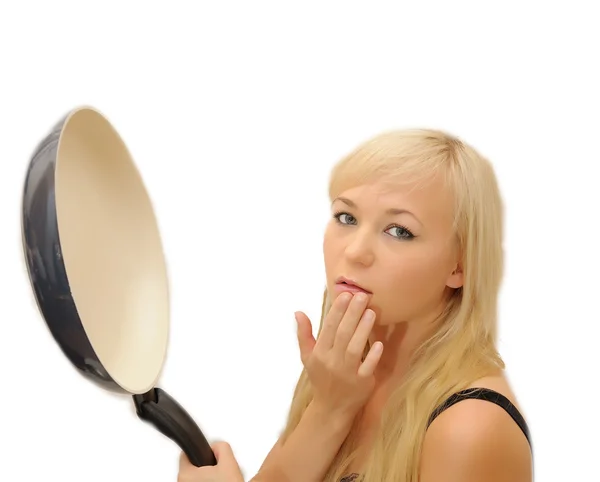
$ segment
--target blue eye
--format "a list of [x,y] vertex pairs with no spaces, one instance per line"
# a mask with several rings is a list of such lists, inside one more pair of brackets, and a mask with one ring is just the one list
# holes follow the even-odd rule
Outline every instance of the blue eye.
[[345,225],[354,224],[356,223],[356,219],[351,215],[347,213],[343,212],[337,212],[339,213],[335,213],[333,217],[334,217],[339,224]]
[[415,237],[412,233],[411,231],[404,227],[399,225],[394,225],[393,227],[389,228],[388,232],[389,231],[393,231],[395,230],[397,234],[390,234],[393,236],[399,239],[406,240],[411,239]]
[[[410,240],[416,237],[408,228],[400,225],[394,225],[389,227],[385,232],[391,236],[399,240]],[[355,225],[357,222],[356,218],[350,214],[346,212],[337,212],[332,216],[338,224],[347,226],[350,225]]]

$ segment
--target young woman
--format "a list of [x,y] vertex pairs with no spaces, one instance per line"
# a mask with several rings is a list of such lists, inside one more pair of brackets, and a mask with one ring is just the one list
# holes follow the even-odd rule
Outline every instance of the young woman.
[[[359,482],[530,482],[533,478],[533,461],[528,429],[504,373],[504,364],[496,348],[497,299],[503,271],[502,205],[494,172],[489,162],[463,141],[434,129],[387,132],[361,145],[335,166],[330,180],[331,220],[326,230],[323,244],[327,283],[318,338],[313,339],[311,323],[305,314],[297,312],[299,346],[304,367],[294,394],[286,428],[253,480],[267,482]],[[195,468],[182,456],[179,477],[180,482],[225,481],[237,482],[243,479],[228,444],[216,444],[215,449],[219,461],[216,467]]]

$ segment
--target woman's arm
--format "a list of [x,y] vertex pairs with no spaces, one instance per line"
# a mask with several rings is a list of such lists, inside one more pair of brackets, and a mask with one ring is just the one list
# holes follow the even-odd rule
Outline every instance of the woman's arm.
[[314,391],[312,400],[303,415],[298,425],[283,445],[274,448],[253,482],[321,482],[351,429],[355,416],[365,404],[375,388],[374,371],[381,357],[383,346],[380,342],[373,344],[363,360],[363,356],[376,314],[367,307],[369,296],[362,293],[355,295],[343,292],[335,300],[323,322],[323,327],[317,341],[313,335],[312,324],[307,316],[301,312],[295,313],[298,324],[298,339],[302,363]]
[[312,402],[307,408],[298,425],[283,445],[278,442],[270,452],[258,473],[250,482],[321,482],[324,477],[351,428],[354,417],[341,413],[333,413]]

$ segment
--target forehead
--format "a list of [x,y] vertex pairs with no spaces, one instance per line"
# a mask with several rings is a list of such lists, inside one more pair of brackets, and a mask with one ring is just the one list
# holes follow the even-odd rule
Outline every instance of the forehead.
[[358,210],[370,215],[377,215],[391,209],[401,209],[411,211],[423,224],[427,223],[444,224],[451,223],[454,215],[454,198],[451,191],[440,175],[424,181],[416,182],[391,183],[380,181],[361,184],[347,188],[337,196],[348,199],[353,202]]

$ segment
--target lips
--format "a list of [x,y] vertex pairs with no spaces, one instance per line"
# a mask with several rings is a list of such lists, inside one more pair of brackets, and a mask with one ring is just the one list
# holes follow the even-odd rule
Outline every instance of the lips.
[[362,286],[357,282],[355,280],[343,277],[339,277],[336,281],[336,288],[342,291],[363,292],[370,294],[372,294],[371,292]]

